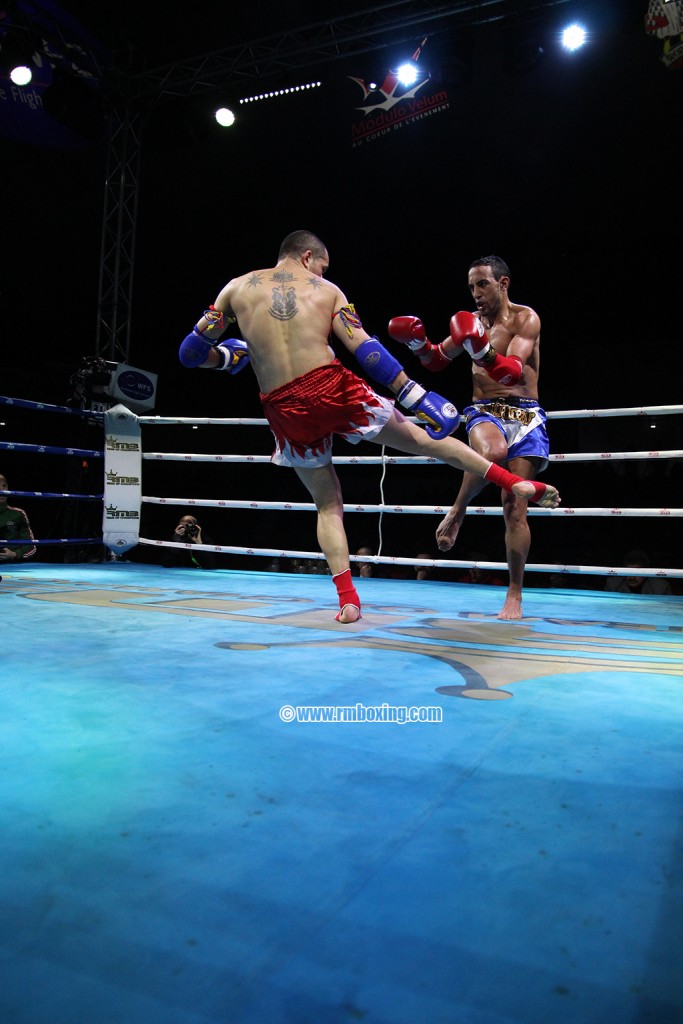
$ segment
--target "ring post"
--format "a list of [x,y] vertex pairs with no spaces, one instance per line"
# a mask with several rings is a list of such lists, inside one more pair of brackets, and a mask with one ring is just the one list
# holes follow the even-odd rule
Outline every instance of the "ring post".
[[104,451],[104,467],[105,473],[103,519],[103,543],[116,555],[121,555],[138,544],[141,512],[141,430],[138,417],[119,403],[104,413],[105,438]]

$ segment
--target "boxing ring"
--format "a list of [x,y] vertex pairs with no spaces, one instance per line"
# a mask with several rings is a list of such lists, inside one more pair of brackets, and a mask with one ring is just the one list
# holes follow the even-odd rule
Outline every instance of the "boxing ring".
[[[134,417],[141,443],[117,440],[111,411],[101,415],[102,448],[0,442],[8,482],[26,477],[30,460],[89,460],[101,468],[101,491],[8,491],[19,505],[67,502],[102,508],[102,530],[72,538],[37,537],[38,559],[0,568],[3,617],[3,751],[0,799],[5,824],[0,1019],[25,1024],[225,1024],[333,1022],[475,1024],[679,1021],[683,1014],[683,887],[680,878],[683,753],[683,598],[552,586],[526,588],[521,621],[499,621],[502,588],[450,581],[450,570],[502,562],[382,554],[387,523],[408,516],[435,526],[448,505],[396,505],[388,496],[393,472],[437,473],[438,467],[362,444],[357,455],[334,458],[342,475],[377,474],[370,502],[349,501],[345,518],[378,522],[376,565],[439,569],[441,579],[361,578],[363,618],[350,626],[335,622],[336,593],[325,574],[269,571],[271,558],[317,560],[311,504],[289,498],[204,498],[185,488],[195,470],[217,474],[213,493],[257,490],[250,473],[268,472],[267,487],[284,490],[295,474],[257,468],[269,460],[265,420]],[[559,510],[530,509],[532,531],[560,531],[570,523],[642,520],[643,548],[683,511],[656,505],[672,488],[641,487],[633,507],[574,508],[562,475],[578,462],[673,465],[683,452],[670,450],[554,455],[546,475],[564,496]],[[223,516],[233,544],[205,546],[247,568],[171,569],[129,558],[177,546],[145,530],[145,519],[164,510]],[[635,574],[624,565],[565,563],[562,558],[529,563],[528,572],[577,579]],[[197,439],[234,428],[255,438],[250,455],[196,451]],[[549,412],[552,420],[679,416],[683,407]],[[105,540],[113,560],[70,564],[46,561],[60,546],[97,549]],[[298,518],[301,542],[284,550],[265,523]],[[500,536],[499,506],[470,508],[463,532],[480,519]],[[265,542],[239,545],[235,515],[254,518]],[[637,570],[679,585],[683,570],[674,565]],[[37,414],[78,418],[72,411],[25,402]],[[157,451],[163,431],[173,436],[172,451]],[[148,493],[168,478],[176,484],[168,492]],[[4,413],[19,400],[0,399]]]

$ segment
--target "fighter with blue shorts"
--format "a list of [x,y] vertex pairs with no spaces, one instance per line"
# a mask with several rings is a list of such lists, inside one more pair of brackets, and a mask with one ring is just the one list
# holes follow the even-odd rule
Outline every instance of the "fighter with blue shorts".
[[[485,457],[526,479],[532,480],[547,467],[549,452],[545,413],[538,402],[538,382],[540,362],[540,318],[530,307],[511,302],[509,295],[510,272],[505,262],[496,255],[474,260],[468,271],[468,286],[477,311],[460,311],[451,318],[449,335],[440,345],[433,345],[427,338],[424,326],[416,316],[395,317],[389,324],[390,336],[411,348],[427,370],[439,371],[449,367],[455,358],[467,351],[472,361],[473,402],[464,410],[470,446]],[[499,619],[518,619],[522,617],[522,581],[530,544],[526,502],[503,490],[506,548],[510,579],[507,595]],[[454,504],[437,528],[436,537],[439,550],[446,551],[452,549],[469,504],[485,485],[466,471]]]

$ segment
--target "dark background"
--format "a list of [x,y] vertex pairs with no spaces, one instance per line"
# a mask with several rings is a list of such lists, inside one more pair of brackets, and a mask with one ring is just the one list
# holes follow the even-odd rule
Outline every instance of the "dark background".
[[[177,361],[177,345],[228,278],[275,261],[281,237],[299,226],[318,232],[331,252],[330,276],[357,306],[366,328],[384,338],[391,315],[420,314],[434,340],[445,336],[449,315],[471,304],[465,283],[471,259],[495,251],[512,269],[511,298],[534,307],[542,319],[541,401],[547,410],[680,404],[681,191],[680,140],[683,69],[667,70],[660,59],[664,43],[644,33],[645,1],[555,5],[502,23],[436,29],[423,48],[421,62],[449,96],[449,109],[354,150],[350,132],[362,94],[348,76],[381,78],[398,56],[391,47],[301,73],[301,81],[321,77],[322,89],[252,107],[233,130],[220,130],[212,120],[216,95],[151,103],[144,131],[129,363],[159,374],[157,415],[261,416],[257,387],[250,369],[237,378],[184,371]],[[71,395],[70,380],[82,358],[95,352],[106,147],[105,135],[62,148],[6,130],[0,135],[4,235],[0,317],[4,395],[64,404]],[[151,5],[102,1],[96,5],[65,1],[61,4],[106,50],[113,66],[133,73],[368,8],[368,3],[298,3],[247,10],[216,3]],[[629,547],[645,547],[656,566],[682,565],[676,520],[535,519],[530,562],[619,565]],[[681,461],[551,465],[545,476],[560,488],[565,506],[681,507]],[[307,501],[294,474],[269,468],[146,465],[144,494]],[[682,448],[679,416],[550,421],[553,452],[659,450]],[[314,516],[207,512],[203,517],[217,543],[314,549]],[[101,485],[96,464],[65,466],[63,460],[3,453],[3,468],[15,489],[96,491]],[[270,452],[270,436],[259,430],[145,428],[145,450]],[[451,503],[457,482],[451,471],[429,470],[429,480],[414,470],[390,469],[383,499],[408,504]],[[424,551],[436,557],[434,516],[383,517],[384,554],[411,556]],[[454,556],[504,560],[501,519],[468,519]],[[4,439],[59,443],[64,418],[2,411]],[[25,499],[37,536],[80,534],[83,514]],[[469,374],[463,360],[430,381],[407,353],[396,352],[420,380],[464,406],[469,398]],[[346,502],[379,501],[379,468],[342,469]],[[556,45],[559,27],[578,14],[591,30],[589,45],[569,58]],[[543,45],[544,59],[526,74],[511,74],[505,63],[521,40]],[[376,516],[348,516],[351,547],[378,541]],[[182,510],[147,509],[142,534],[164,536]],[[97,430],[69,423],[66,443],[97,447]],[[258,92],[258,81],[249,80],[236,95]],[[574,585],[600,585],[588,575]],[[292,74],[270,86],[291,85]],[[490,487],[481,500],[498,501]]]

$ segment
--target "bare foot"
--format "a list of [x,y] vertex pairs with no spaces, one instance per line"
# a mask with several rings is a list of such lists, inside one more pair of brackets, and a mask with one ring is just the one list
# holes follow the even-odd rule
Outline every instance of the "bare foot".
[[522,618],[522,601],[521,596],[513,595],[508,594],[503,607],[497,617],[503,620],[518,620]]
[[512,485],[512,491],[518,496],[527,500],[534,499],[536,504],[544,508],[555,508],[559,506],[561,502],[560,496],[556,488],[549,484],[544,485],[546,490],[540,499],[535,499],[535,486],[533,481],[523,480]]
[[361,617],[360,607],[352,604],[345,604],[337,614],[335,617],[337,621],[341,622],[343,624],[349,624],[358,621]]
[[453,546],[464,517],[460,515],[452,508],[437,527],[436,534],[437,545],[440,551],[449,551]]

